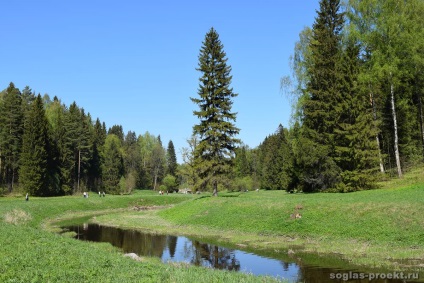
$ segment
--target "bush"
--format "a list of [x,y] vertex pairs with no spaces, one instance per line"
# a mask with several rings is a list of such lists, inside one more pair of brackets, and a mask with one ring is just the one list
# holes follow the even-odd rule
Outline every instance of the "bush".
[[253,190],[253,180],[251,176],[245,176],[247,177],[240,178],[236,178],[233,182],[233,190],[236,191],[240,191]]
[[162,186],[164,186],[166,187],[162,190],[168,191],[172,191],[177,190],[178,183],[177,185],[176,179],[175,177],[169,174],[165,176],[162,182]]

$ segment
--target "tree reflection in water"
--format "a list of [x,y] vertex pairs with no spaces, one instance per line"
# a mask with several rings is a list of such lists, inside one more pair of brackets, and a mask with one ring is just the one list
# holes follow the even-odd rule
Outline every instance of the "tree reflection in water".
[[[344,272],[348,272],[353,269],[339,268],[347,262],[342,262],[338,259],[330,257],[325,258],[328,262],[325,266],[333,266],[336,268],[330,268],[308,264],[303,256],[296,254],[289,256],[289,260],[281,260],[281,255],[269,254],[260,256],[252,253],[231,249],[186,238],[167,235],[150,234],[132,230],[127,230],[111,227],[102,226],[95,224],[83,224],[61,228],[72,231],[77,233],[76,239],[98,242],[108,242],[115,246],[120,248],[126,253],[135,253],[141,256],[155,256],[160,258],[164,261],[185,262],[199,266],[225,270],[248,272],[257,275],[264,275],[279,276],[297,282],[328,282],[331,273]],[[316,262],[313,257],[309,262]],[[366,281],[354,281],[357,282],[368,282]]]
[[190,244],[192,250],[191,254],[192,258],[191,258],[190,262],[195,265],[212,267],[216,269],[224,269],[234,271],[240,271],[240,262],[236,259],[235,255],[234,250],[221,247],[215,245],[202,243],[193,239],[191,246]]
[[240,271],[240,263],[236,256],[235,250],[184,238],[184,250],[183,255],[176,255],[178,237],[169,235],[161,235],[144,233],[133,230],[126,230],[113,227],[102,226],[95,224],[85,224],[66,227],[66,229],[77,232],[76,238],[83,240],[99,242],[108,242],[115,246],[120,248],[125,252],[134,252],[141,256],[155,256],[163,259],[164,252],[168,250],[170,258],[176,260],[183,260],[195,265],[227,270]]

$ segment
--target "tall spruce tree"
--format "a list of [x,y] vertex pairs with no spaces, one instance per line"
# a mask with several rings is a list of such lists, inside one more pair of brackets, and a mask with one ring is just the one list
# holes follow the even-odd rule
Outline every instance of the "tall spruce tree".
[[49,147],[48,122],[46,117],[42,99],[40,95],[38,95],[31,108],[25,121],[23,139],[21,158],[22,162],[19,173],[20,173],[20,183],[24,190],[32,195],[42,196],[51,195],[49,191],[49,181],[48,166],[50,157],[49,156]]
[[303,104],[303,136],[300,141],[303,151],[301,161],[304,168],[302,179],[304,190],[308,191],[319,190],[325,190],[333,187],[340,182],[340,169],[334,160],[335,146],[335,131],[339,114],[336,108],[341,99],[339,87],[340,78],[339,65],[341,54],[341,33],[344,23],[344,13],[340,12],[340,0],[320,0],[320,7],[312,31],[312,37],[309,48],[310,60],[307,71],[309,80],[306,87],[306,91],[309,96]]
[[91,143],[91,147],[92,157],[90,161],[88,176],[89,174],[89,182],[91,187],[96,191],[101,191],[101,175],[102,177],[101,166],[102,162],[103,162],[101,153],[105,142],[106,136],[106,132],[103,128],[99,118],[97,118],[93,128],[91,138],[92,138]]
[[340,91],[343,95],[341,100],[336,106],[336,110],[339,114],[338,122],[335,129],[335,160],[337,164],[342,170],[341,177],[342,181],[338,186],[339,191],[352,191],[372,188],[374,185],[375,174],[378,169],[378,162],[379,152],[375,138],[377,133],[375,125],[367,87],[359,83],[358,78],[360,69],[359,58],[359,46],[348,40],[345,47],[341,61],[341,72]]
[[108,134],[113,134],[117,136],[121,141],[123,144],[124,140],[124,134],[122,125],[114,125],[108,130]]
[[234,172],[237,177],[242,177],[249,176],[251,172],[251,170],[247,155],[247,153],[249,150],[248,146],[243,144],[235,150],[234,167]]
[[200,138],[198,146],[196,147],[195,154],[196,165],[199,170],[201,183],[196,187],[204,189],[208,185],[212,186],[213,195],[217,197],[218,189],[218,184],[224,184],[227,176],[231,169],[231,165],[234,154],[235,147],[240,141],[234,137],[239,133],[239,129],[234,125],[236,118],[236,113],[230,111],[233,103],[232,99],[238,95],[233,90],[230,86],[232,77],[230,74],[231,70],[231,66],[227,65],[227,58],[218,34],[213,27],[206,35],[200,51],[198,72],[199,70],[202,74],[199,79],[198,98],[191,98],[192,101],[199,106],[199,110],[192,113],[200,119],[200,123],[193,127],[193,133]]
[[0,180],[3,179],[7,185],[10,193],[13,188],[13,186],[17,179],[22,141],[23,127],[23,111],[21,95],[19,89],[15,87],[13,83],[10,83],[4,95],[2,103],[0,105],[0,176],[1,174]]
[[89,113],[86,116],[84,109],[80,108],[80,113],[79,136],[76,151],[77,149],[78,154],[77,158],[77,186],[78,192],[83,184],[87,187],[88,181],[88,174],[91,158],[92,160],[92,153],[93,155],[91,141],[92,140],[91,131],[93,126],[91,116]]
[[259,147],[260,152],[261,174],[261,188],[269,190],[284,190],[291,191],[293,188],[293,167],[294,165],[293,154],[286,137],[288,131],[281,126],[280,124],[275,134],[268,136]]
[[177,165],[178,165],[177,162],[174,144],[173,143],[171,139],[168,144],[167,151],[167,173],[175,177],[176,177]]

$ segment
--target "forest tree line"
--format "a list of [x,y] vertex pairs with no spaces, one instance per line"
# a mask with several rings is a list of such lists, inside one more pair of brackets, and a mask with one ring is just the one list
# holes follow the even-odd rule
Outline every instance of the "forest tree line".
[[[260,148],[266,148],[276,140],[282,140],[283,152],[287,142],[291,156],[285,155],[290,165],[280,166],[280,187],[305,191],[351,191],[374,188],[378,179],[396,176],[401,179],[404,171],[423,162],[424,134],[423,102],[424,84],[424,0],[350,0],[342,5],[339,0],[321,0],[313,26],[305,28],[300,34],[291,61],[293,76],[282,78],[282,88],[290,93],[294,101],[292,125],[288,131],[277,130],[276,134],[268,138]],[[265,169],[264,176],[270,173]]]
[[[342,5],[340,0],[321,0],[313,26],[305,28],[300,34],[291,59],[292,76],[282,77],[281,82],[282,89],[290,94],[293,104],[292,123],[288,129],[280,126],[257,147],[252,149],[242,144],[235,149],[232,168],[229,172],[231,183],[220,178],[222,189],[246,190],[258,188],[310,192],[346,192],[376,188],[377,181],[385,178],[396,177],[402,178],[403,173],[410,168],[422,164],[424,155],[424,119],[423,115],[424,71],[424,0],[349,0]],[[214,123],[208,123],[221,115],[221,124],[226,125],[234,118],[228,98],[237,96],[229,86],[231,68],[225,64],[226,59],[220,43],[213,42],[214,36],[206,37],[199,59],[199,69],[204,75],[200,78],[199,99],[192,99],[201,109],[193,113],[200,118],[200,123],[194,126],[195,136],[188,140],[189,146],[184,150],[185,166],[189,182],[195,187],[201,187],[205,180],[212,180],[215,169],[226,165],[219,159],[232,149],[232,145],[223,146],[221,152],[211,156],[217,146],[213,144],[220,136],[222,145],[228,142],[237,128],[225,131]],[[216,166],[210,170],[200,160],[205,159]],[[202,152],[199,159],[199,147]],[[218,103],[215,98],[222,98]]]
[[161,184],[166,184],[170,190],[176,188],[176,172],[177,162],[173,142],[169,141],[167,148],[163,146],[160,136],[155,136],[147,132],[137,136],[135,132],[129,130],[125,135],[121,125],[114,125],[107,130],[105,123],[97,118],[94,122],[92,117],[74,102],[67,107],[55,96],[52,101],[48,95],[35,95],[30,88],[26,87],[21,91],[11,82],[8,87],[0,93],[0,186],[4,192],[27,192],[32,195],[47,196],[66,195],[89,191],[117,194],[129,193],[136,188],[156,189]]
[[[234,190],[270,189],[307,192],[326,191],[344,192],[376,188],[376,180],[395,176],[400,178],[409,168],[422,164],[424,153],[424,119],[423,115],[424,71],[424,0],[348,0],[343,7],[339,0],[321,0],[313,26],[307,27],[300,33],[291,58],[292,76],[281,78],[282,88],[290,93],[293,101],[292,124],[286,128],[280,126],[256,148],[249,148],[233,136],[239,131],[230,121],[235,120],[235,113],[230,112],[233,97],[238,96],[231,90],[231,67],[226,64],[226,55],[214,29],[207,34],[199,59],[199,69],[204,75],[200,78],[199,97],[191,99],[201,107],[193,113],[202,121],[193,127],[193,136],[187,140],[187,146],[181,149],[183,164],[177,164],[172,140],[164,147],[160,138],[147,133],[138,135],[130,130],[125,136],[121,125],[115,125],[108,129],[99,119],[95,120],[75,103],[65,107],[58,98],[36,96],[28,86],[21,91],[11,83],[0,95],[0,186],[9,192],[18,189],[42,196],[70,194],[83,191],[105,191],[109,193],[129,193],[133,188],[173,190],[179,186],[203,190],[229,189]],[[207,131],[208,104],[212,99],[221,98],[210,105],[220,105],[222,113],[216,133],[225,126],[232,139],[224,134],[222,141],[216,140],[216,146],[204,135]],[[213,151],[223,142],[227,142],[225,151]],[[223,74],[210,80],[210,74],[216,74],[217,69]],[[219,95],[221,89],[226,89],[226,96]]]

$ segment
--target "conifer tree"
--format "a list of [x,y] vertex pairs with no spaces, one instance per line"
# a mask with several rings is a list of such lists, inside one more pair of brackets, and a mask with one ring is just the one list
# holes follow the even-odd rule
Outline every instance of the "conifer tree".
[[82,107],[79,112],[80,114],[79,132],[76,152],[77,150],[77,166],[76,164],[77,170],[77,188],[79,192],[83,180],[87,185],[87,175],[89,170],[90,162],[92,158],[91,134],[92,124],[91,116],[89,113],[86,115],[84,110]]
[[212,27],[206,35],[201,48],[199,58],[199,66],[197,69],[202,74],[199,79],[198,98],[190,98],[194,103],[198,105],[199,110],[192,112],[201,121],[193,127],[193,134],[199,136],[199,143],[195,151],[196,166],[200,172],[201,183],[197,187],[203,189],[208,185],[212,186],[213,195],[217,196],[218,190],[218,184],[225,184],[226,176],[231,171],[231,164],[236,144],[240,142],[235,136],[239,133],[239,129],[235,127],[236,113],[230,111],[233,103],[232,99],[237,95],[230,86],[232,77],[230,74],[231,70],[231,66],[227,65],[227,58],[218,34]]
[[119,138],[122,143],[124,142],[124,134],[122,125],[114,125],[108,130],[108,134],[112,134],[116,135]]
[[31,109],[28,113],[24,127],[23,141],[21,159],[22,164],[20,168],[20,183],[26,193],[27,192],[32,195],[42,196],[51,195],[49,191],[49,177],[48,173],[49,151],[48,121],[46,117],[42,99],[40,95],[38,95],[32,105]]
[[91,147],[92,157],[90,161],[89,170],[88,174],[91,186],[95,191],[100,191],[101,181],[101,175],[102,177],[101,171],[102,157],[101,153],[105,142],[106,136],[106,131],[102,128],[102,124],[100,122],[99,118],[97,118],[92,130],[91,139]]
[[247,155],[247,152],[249,149],[247,145],[242,145],[236,149],[235,152],[235,157],[234,161],[235,169],[234,167],[235,175],[238,177],[244,177],[250,175],[251,171],[251,170]]
[[340,180],[340,174],[341,170],[335,162],[334,158],[335,144],[335,130],[338,120],[338,114],[336,107],[340,100],[339,81],[339,65],[341,53],[341,32],[344,22],[344,13],[340,13],[340,0],[321,0],[317,17],[313,26],[309,49],[308,80],[306,90],[309,96],[303,104],[303,136],[299,141],[303,150],[301,160],[304,169],[302,178],[305,191],[317,190],[323,190],[334,187]]
[[34,101],[36,97],[29,86],[26,86],[22,91],[21,97],[22,97],[23,112],[25,113],[30,110],[32,102]]
[[293,154],[286,137],[287,131],[280,124],[276,133],[266,138],[263,143],[259,146],[261,154],[260,160],[261,164],[261,186],[263,189],[280,190],[285,190],[290,191],[293,187],[293,164],[294,166]]
[[336,105],[335,109],[339,114],[338,122],[335,129],[335,153],[334,158],[338,166],[342,169],[341,178],[341,182],[338,186],[339,191],[352,191],[372,188],[374,185],[375,174],[378,169],[378,147],[375,139],[376,131],[372,110],[372,106],[369,101],[368,88],[360,84],[358,80],[359,70],[359,47],[349,40],[346,44],[341,61],[341,79],[339,89],[343,95],[340,103]]
[[168,144],[167,151],[167,173],[175,177],[176,177],[177,163],[176,155],[174,145],[171,139]]
[[18,88],[15,87],[13,83],[10,83],[4,95],[2,103],[0,105],[0,175],[7,185],[10,192],[12,191],[13,186],[17,179],[22,141],[23,127],[23,114],[21,94]]

